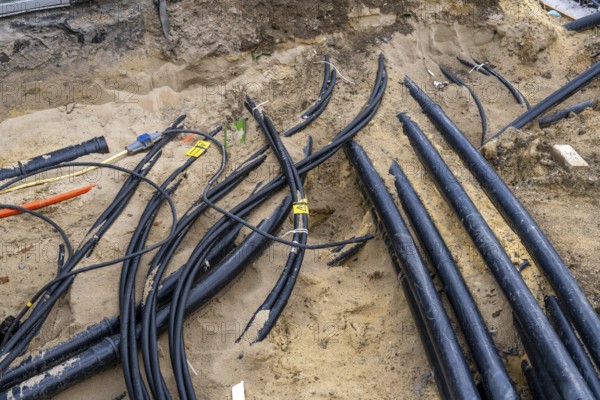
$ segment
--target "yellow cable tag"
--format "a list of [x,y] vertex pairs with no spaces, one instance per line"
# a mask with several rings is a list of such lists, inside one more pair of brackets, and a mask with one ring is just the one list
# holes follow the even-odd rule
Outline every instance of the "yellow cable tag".
[[205,152],[209,147],[211,143],[211,142],[203,140],[198,140],[185,154],[186,156],[191,157],[195,157],[197,158]]
[[28,308],[31,308],[33,304],[30,302],[28,302],[27,305]]
[[293,210],[294,214],[309,214],[308,203],[308,198],[303,198],[305,199],[301,199],[297,202],[293,203]]

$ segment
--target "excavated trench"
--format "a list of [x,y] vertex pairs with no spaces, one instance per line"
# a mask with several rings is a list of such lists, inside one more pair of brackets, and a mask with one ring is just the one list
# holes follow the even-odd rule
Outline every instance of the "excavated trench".
[[[519,367],[525,353],[514,332],[510,308],[459,221],[441,197],[411,149],[394,115],[403,110],[420,124],[447,161],[516,264],[530,258],[515,234],[509,229],[471,175],[423,115],[402,84],[405,73],[428,90],[476,145],[482,129],[476,108],[467,92],[451,84],[437,91],[432,82],[445,80],[436,65],[445,65],[473,85],[486,110],[492,134],[524,111],[499,82],[469,71],[455,60],[456,56],[483,58],[510,79],[534,104],[590,65],[597,44],[591,33],[568,34],[532,0],[519,7],[503,1],[390,2],[342,0],[302,2],[292,7],[285,1],[170,1],[170,44],[164,39],[154,4],[100,0],[68,9],[37,12],[0,21],[0,161],[5,164],[99,135],[105,135],[113,155],[142,133],[159,130],[180,114],[187,114],[186,126],[207,131],[242,117],[252,120],[242,104],[247,94],[263,105],[281,132],[297,123],[303,110],[316,100],[321,83],[324,54],[329,53],[341,77],[328,108],[305,132],[283,140],[293,157],[298,158],[309,134],[320,149],[361,110],[371,91],[380,51],[384,54],[389,72],[388,88],[377,116],[357,137],[392,193],[394,181],[387,173],[392,158],[398,161],[419,193],[457,261],[523,399],[529,395]],[[277,278],[288,253],[284,245],[272,245],[210,304],[187,319],[185,329],[188,359],[198,373],[194,381],[200,399],[226,398],[234,384],[245,380],[247,398],[317,398],[412,399],[437,397],[435,383],[383,241],[378,238],[336,268],[325,265],[333,256],[328,250],[308,251],[297,286],[276,328],[265,342],[252,346],[234,341]],[[600,225],[593,216],[599,214],[600,139],[593,133],[600,122],[597,112],[590,110],[545,129],[536,127],[508,133],[485,154],[547,234],[596,308],[600,306],[600,285],[597,281]],[[376,231],[355,181],[356,177],[344,154],[339,154],[309,174],[305,188],[311,201],[310,241],[321,243]],[[0,221],[2,241],[0,272],[11,280],[0,286],[0,320],[13,313],[34,291],[55,274],[57,238],[26,215],[20,219]],[[64,300],[56,308],[30,350],[55,345],[86,326],[118,311],[118,265],[80,275]],[[2,202],[22,202],[59,193],[91,180],[99,185],[90,195],[48,209],[46,213],[66,228],[76,244],[84,235],[90,223],[111,201],[124,176],[109,172],[3,195]],[[151,190],[143,187],[88,262],[107,260],[122,252]],[[108,399],[125,391],[120,367],[115,367],[61,393],[59,399]],[[211,152],[193,168],[175,198],[182,207],[195,199],[220,160]],[[568,172],[552,159],[550,148],[555,143],[570,143],[590,164],[588,171]],[[273,177],[280,169],[271,155],[268,163],[221,204],[231,206],[247,196],[259,181]],[[182,162],[188,144],[177,142],[170,145],[150,176],[159,181]],[[232,166],[266,143],[254,122],[249,122],[246,142],[230,146]],[[183,263],[199,237],[219,216],[210,212],[196,225],[173,261],[173,268]],[[540,303],[551,289],[535,265],[522,271],[526,282]],[[169,216],[161,214],[150,239],[159,240],[169,230]],[[167,341],[160,339],[165,376],[170,377]],[[571,101],[576,102],[593,96],[598,86],[593,84]],[[251,219],[256,222],[270,211],[264,206]],[[138,158],[121,160],[120,165],[133,166]],[[292,229],[288,220],[279,234]]]

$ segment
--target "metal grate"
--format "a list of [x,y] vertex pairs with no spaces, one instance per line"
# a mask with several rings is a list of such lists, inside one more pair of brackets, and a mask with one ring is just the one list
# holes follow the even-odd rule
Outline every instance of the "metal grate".
[[68,6],[71,4],[71,0],[0,0],[0,17],[2,17],[48,9]]

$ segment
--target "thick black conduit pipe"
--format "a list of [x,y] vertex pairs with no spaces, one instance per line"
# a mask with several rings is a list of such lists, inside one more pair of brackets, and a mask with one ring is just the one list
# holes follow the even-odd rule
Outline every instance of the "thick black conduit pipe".
[[551,108],[564,101],[588,84],[600,74],[600,62],[598,62],[565,85],[554,92],[541,101],[506,126],[488,140],[488,142],[498,137],[510,127],[513,127],[518,129],[522,128]]
[[577,32],[593,28],[596,26],[600,25],[600,15],[599,11],[594,13],[569,22],[563,25],[564,28],[571,31],[577,31]]
[[[402,286],[403,292],[411,313],[414,318],[415,326],[419,335],[423,347],[433,373],[435,382],[442,400],[452,399],[444,376],[442,368],[436,354],[428,332],[415,300],[408,282],[393,248],[391,242],[379,217],[376,210],[371,205],[370,212],[375,225],[380,233],[388,251],[390,258],[398,279]],[[355,181],[362,194],[364,200],[368,202],[369,200],[366,190],[359,177]]]
[[535,221],[503,181],[480,153],[472,146],[459,129],[437,104],[430,99],[416,84],[409,79],[405,79],[405,83],[425,113],[441,133],[446,141],[460,157],[467,167],[480,183],[482,188],[506,221],[519,237],[536,263],[545,275],[561,303],[568,312],[571,320],[580,334],[597,367],[600,367],[600,320],[594,309],[560,257],[555,249]]
[[590,392],[565,348],[522,278],[491,229],[449,168],[422,131],[406,114],[401,113],[397,116],[403,124],[404,130],[415,152],[428,170],[438,189],[453,208],[491,271],[518,319],[531,338],[559,389],[564,397],[570,399],[589,399],[593,398]]
[[412,293],[408,282],[402,271],[397,259],[392,256],[394,259],[393,263],[403,289],[404,295],[414,320],[416,328],[418,332],[427,357],[434,374],[434,379],[438,388],[441,400],[448,400],[452,399],[444,376],[443,369],[438,359],[434,350],[433,345],[427,331],[425,323],[418,309],[416,302]]
[[411,223],[424,250],[441,281],[445,292],[455,313],[480,374],[487,398],[492,400],[519,399],[518,394],[514,388],[485,323],[464,280],[445,243],[410,182],[398,164],[394,160],[389,172],[394,176],[396,189],[403,208]]
[[[84,352],[51,369],[0,394],[0,400],[7,400],[15,398],[22,400],[37,400],[49,398],[97,373],[116,365],[119,361],[119,335],[113,335],[104,339]],[[222,262],[208,273],[191,291],[186,304],[186,315],[190,314],[205,304],[239,275],[253,258],[268,244],[269,240],[256,232],[251,232],[242,243]],[[286,219],[292,202],[289,196],[283,200],[270,217],[259,224],[260,228],[268,232],[274,233]],[[170,306],[161,307],[157,315],[157,328],[164,331],[168,322]]]
[[539,380],[534,370],[531,366],[527,360],[523,360],[521,364],[522,373],[526,378],[531,397],[535,400],[544,400],[544,397]]
[[[390,239],[386,233],[382,223],[377,214],[375,209],[371,206],[370,210],[374,223],[381,234],[388,250],[392,264],[403,289],[403,292],[413,318],[428,360],[433,372],[435,382],[442,400],[446,400],[451,399],[450,393],[446,383],[443,371],[434,349],[426,327],[410,288],[409,284],[402,270],[400,263],[392,247]],[[364,186],[358,178],[357,184],[365,200],[368,201],[368,196]]]
[[545,127],[557,122],[562,119],[566,118],[572,113],[578,114],[582,112],[588,108],[597,108],[598,104],[598,99],[590,99],[585,101],[575,104],[557,112],[546,116],[539,119],[538,123],[541,128]]
[[548,372],[548,366],[544,364],[542,358],[532,342],[530,336],[524,332],[523,328],[516,318],[513,316],[514,326],[533,368],[536,376],[540,384],[541,391],[543,394],[542,398],[545,400],[560,400],[564,398],[558,393],[557,386]]
[[347,144],[346,150],[349,160],[355,168],[370,202],[375,209],[390,240],[390,244],[402,266],[423,321],[443,370],[445,381],[452,399],[476,399],[480,398],[454,331],[427,268],[418,251],[408,229],[384,183],[376,171],[367,155],[358,143],[352,141]]
[[600,397],[600,380],[595,369],[584,348],[577,336],[570,323],[560,307],[556,296],[546,296],[545,299],[546,312],[551,323],[567,349],[589,387],[598,400]]
[[[434,349],[426,327],[408,283],[401,267],[400,262],[393,249],[391,242],[379,217],[376,210],[372,207],[369,208],[375,225],[380,233],[388,250],[393,267],[402,286],[404,295],[415,323],[416,328],[420,338],[433,373],[435,382],[442,400],[452,399],[444,376],[442,365],[441,366]],[[368,200],[367,192],[359,177],[355,180],[366,202]]]
[[0,181],[13,178],[33,172],[46,167],[60,164],[64,162],[72,161],[80,157],[94,153],[105,154],[109,152],[108,146],[104,137],[96,137],[76,145],[69,146],[43,155],[37,156],[24,163],[19,162],[17,168],[0,169]]
[[118,317],[111,317],[110,319],[106,318],[73,336],[66,341],[50,349],[28,357],[18,365],[6,371],[2,376],[0,380],[0,390],[4,390],[12,386],[44,371],[58,364],[68,358],[80,352],[82,348],[86,348],[106,337],[115,334],[118,330]]

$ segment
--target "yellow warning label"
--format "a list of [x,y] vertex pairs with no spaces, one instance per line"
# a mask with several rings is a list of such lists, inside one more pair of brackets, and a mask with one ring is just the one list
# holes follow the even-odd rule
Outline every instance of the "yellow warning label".
[[209,147],[211,143],[208,141],[202,140],[198,140],[185,154],[186,156],[191,157],[196,157],[196,158],[203,154]]
[[308,199],[304,198],[293,204],[293,210],[294,214],[309,214],[308,203]]

